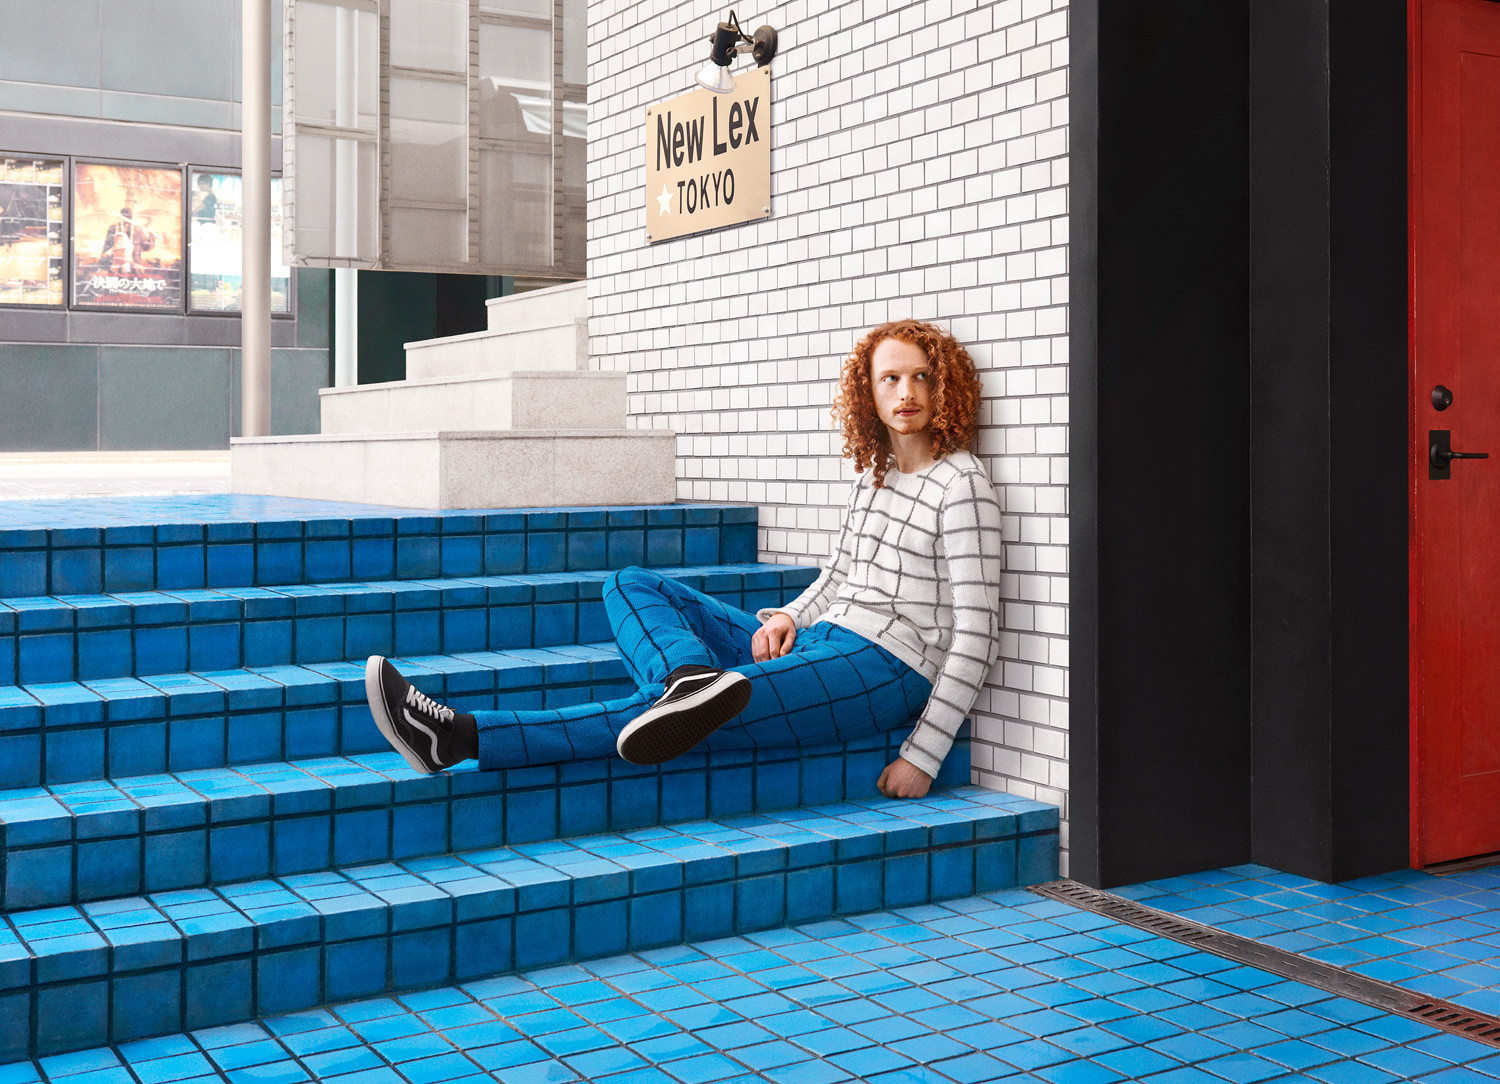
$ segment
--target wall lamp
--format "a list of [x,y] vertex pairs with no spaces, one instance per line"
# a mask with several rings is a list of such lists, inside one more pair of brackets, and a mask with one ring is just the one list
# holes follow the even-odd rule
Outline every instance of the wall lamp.
[[758,66],[766,66],[774,57],[777,47],[777,31],[768,25],[761,26],[752,37],[744,34],[734,13],[731,9],[727,22],[719,22],[710,40],[711,44],[710,60],[696,75],[696,81],[700,86],[717,93],[731,93],[735,88],[734,80],[728,68],[736,55],[751,53]]

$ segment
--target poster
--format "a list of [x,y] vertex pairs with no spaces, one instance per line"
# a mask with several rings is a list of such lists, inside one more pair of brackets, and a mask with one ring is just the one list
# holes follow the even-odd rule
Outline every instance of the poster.
[[144,310],[179,310],[182,305],[182,172],[177,169],[75,162],[73,193],[73,303],[82,306],[103,306]]
[[[239,312],[242,304],[242,215],[243,187],[240,175],[192,171],[189,198],[189,306],[195,312]],[[273,312],[291,312],[290,271],[283,261],[282,238],[281,179],[272,178],[272,243],[271,299]]]
[[0,158],[0,304],[63,306],[65,300],[64,291],[65,242],[63,217],[64,169],[63,161],[22,158]]

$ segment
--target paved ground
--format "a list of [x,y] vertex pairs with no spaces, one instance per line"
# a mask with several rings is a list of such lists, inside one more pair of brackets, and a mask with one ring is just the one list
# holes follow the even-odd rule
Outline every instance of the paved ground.
[[22,453],[0,454],[0,500],[76,497],[208,493],[229,491],[229,453],[187,452],[146,452],[142,453]]
[[1281,1081],[1363,1084],[1408,1080],[1446,1084],[1500,1079],[1500,1051],[1188,948],[1071,907],[1016,890],[951,902],[624,956],[159,1039],[0,1067],[0,1084],[155,1084],[223,1080],[238,1084],[285,1084],[312,1079],[358,1084],[428,1084],[489,1079],[508,1084],[586,1080],[622,1084],[774,1081],[795,1084],[1021,1081],[1080,1084],[1135,1080],[1164,1084]]

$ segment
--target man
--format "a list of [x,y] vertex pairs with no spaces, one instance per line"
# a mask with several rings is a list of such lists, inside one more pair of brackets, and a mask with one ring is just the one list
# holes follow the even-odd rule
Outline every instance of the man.
[[366,666],[367,692],[375,721],[392,745],[419,771],[436,771],[477,755],[482,768],[499,769],[618,754],[635,764],[664,763],[705,741],[709,748],[817,745],[888,731],[918,718],[897,759],[883,770],[877,786],[888,797],[919,798],[926,793],[999,652],[1000,509],[982,466],[970,451],[976,434],[981,385],[967,351],[942,329],[908,319],[883,325],[868,333],[846,360],[834,413],[844,432],[844,453],[862,474],[853,488],[836,549],[818,579],[790,604],[750,615],[650,571],[633,568],[611,574],[603,590],[606,612],[638,692],[627,699],[541,711],[494,711],[460,714],[416,691],[387,660],[373,655]]

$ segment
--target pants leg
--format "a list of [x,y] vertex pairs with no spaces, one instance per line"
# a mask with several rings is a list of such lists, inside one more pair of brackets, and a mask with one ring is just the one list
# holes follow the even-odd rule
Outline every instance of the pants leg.
[[761,624],[755,616],[727,605],[699,591],[649,570],[629,568],[614,572],[606,581],[603,592],[606,612],[627,669],[639,688],[635,695],[617,700],[544,710],[477,712],[480,767],[498,769],[612,756],[619,731],[663,694],[665,678],[677,666],[692,664],[728,668],[751,661],[751,638]]
[[632,568],[613,575],[605,587],[606,606],[628,668],[640,687],[633,697],[548,710],[478,712],[479,762],[489,770],[613,756],[618,732],[661,695],[666,674],[687,662],[741,671],[751,680],[752,692],[746,711],[707,739],[707,748],[783,747],[845,741],[902,726],[922,710],[932,689],[926,679],[879,646],[836,626],[820,624],[799,631],[791,654],[759,664],[751,660],[750,637],[760,624],[755,617],[652,573]]

